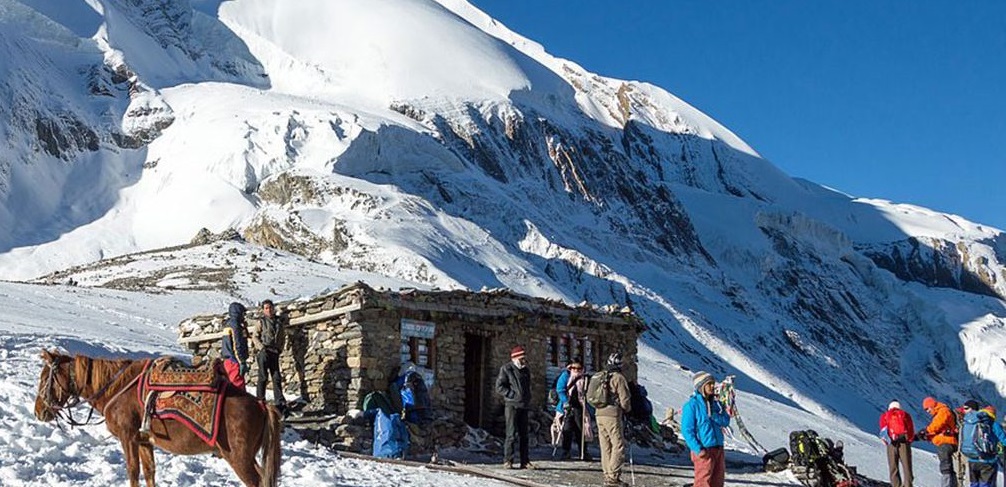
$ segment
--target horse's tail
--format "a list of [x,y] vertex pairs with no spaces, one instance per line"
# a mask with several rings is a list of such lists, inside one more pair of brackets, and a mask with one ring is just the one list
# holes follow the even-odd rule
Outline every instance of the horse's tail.
[[272,405],[266,405],[266,424],[264,430],[263,441],[261,446],[263,462],[263,469],[259,487],[278,487],[280,473],[281,457],[281,435],[283,427],[282,416],[276,407]]

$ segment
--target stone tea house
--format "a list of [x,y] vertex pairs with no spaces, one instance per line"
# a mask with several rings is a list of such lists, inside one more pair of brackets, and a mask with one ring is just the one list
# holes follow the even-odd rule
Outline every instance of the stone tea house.
[[[636,380],[637,339],[645,326],[632,312],[611,307],[571,306],[559,301],[525,296],[503,289],[478,292],[462,291],[376,290],[363,283],[356,283],[331,293],[304,300],[276,304],[289,317],[286,348],[280,357],[286,395],[298,394],[306,402],[305,415],[342,415],[357,407],[369,391],[387,391],[399,368],[413,367],[425,376],[436,415],[494,432],[501,432],[502,401],[493,391],[499,367],[509,360],[510,348],[519,344],[525,348],[533,381],[532,404],[535,409],[544,409],[548,389],[569,357],[583,357],[588,370],[597,370],[611,351],[623,352],[627,379]],[[196,316],[181,322],[179,342],[189,347],[197,361],[219,356],[225,314]],[[249,327],[256,327],[257,307],[249,305]],[[254,389],[256,369],[253,365],[249,383]]]

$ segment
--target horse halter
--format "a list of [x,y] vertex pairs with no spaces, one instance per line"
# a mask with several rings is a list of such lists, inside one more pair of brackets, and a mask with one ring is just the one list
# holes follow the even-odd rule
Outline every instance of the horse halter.
[[[61,428],[60,419],[65,420],[70,426],[80,426],[89,424],[94,411],[93,406],[84,422],[79,422],[72,416],[72,409],[82,402],[81,389],[76,380],[74,367],[72,358],[63,356],[57,356],[47,363],[49,368],[46,377],[45,384],[40,395],[44,407],[53,414],[57,427]],[[64,363],[70,364],[67,370],[65,387],[57,378],[57,369]],[[59,385],[63,393],[67,396],[63,404],[54,403],[57,385]],[[89,360],[88,370],[92,365]]]

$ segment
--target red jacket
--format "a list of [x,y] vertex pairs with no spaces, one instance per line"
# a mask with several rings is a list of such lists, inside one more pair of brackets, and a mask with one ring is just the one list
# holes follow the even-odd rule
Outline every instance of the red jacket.
[[[890,409],[882,414],[880,418],[879,424],[881,431],[886,433],[889,440],[894,441],[896,436],[901,433],[905,434],[908,442],[914,441],[914,425],[911,415],[907,412],[900,409]],[[892,420],[896,414],[904,414],[904,431],[900,432],[897,430],[901,429],[901,425],[894,424]]]

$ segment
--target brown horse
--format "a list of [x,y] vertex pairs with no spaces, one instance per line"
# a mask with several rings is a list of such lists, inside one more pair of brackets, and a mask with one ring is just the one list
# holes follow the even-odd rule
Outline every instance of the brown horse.
[[[281,413],[273,406],[267,406],[245,392],[228,387],[224,400],[222,416],[216,445],[211,446],[180,422],[151,418],[149,441],[142,441],[140,431],[144,411],[135,391],[147,360],[111,360],[91,358],[82,355],[68,356],[56,352],[42,351],[43,362],[35,405],[35,416],[45,422],[58,419],[83,400],[104,416],[108,431],[120,441],[125,454],[127,472],[131,487],[138,487],[141,464],[147,487],[153,487],[155,478],[154,445],[167,452],[185,455],[208,453],[216,450],[228,462],[242,482],[249,487],[277,487],[281,458],[280,435],[282,428]],[[257,465],[256,453],[262,450],[263,466]]]

